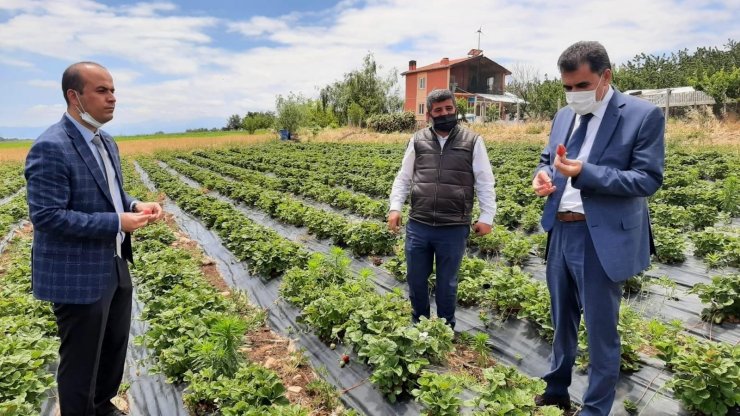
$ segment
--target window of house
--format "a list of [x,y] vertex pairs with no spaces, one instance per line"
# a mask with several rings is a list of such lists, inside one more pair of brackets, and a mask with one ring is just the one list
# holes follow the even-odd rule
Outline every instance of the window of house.
[[424,114],[425,112],[425,105],[426,104],[422,103],[418,105],[418,114]]
[[419,78],[419,89],[425,89],[426,85],[426,78]]

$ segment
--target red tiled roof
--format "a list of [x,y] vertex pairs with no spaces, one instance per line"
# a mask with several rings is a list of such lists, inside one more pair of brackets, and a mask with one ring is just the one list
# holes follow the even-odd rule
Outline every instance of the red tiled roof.
[[476,58],[476,56],[471,56],[469,57],[454,59],[450,59],[448,63],[444,65],[441,61],[426,66],[417,68],[413,70],[409,70],[400,74],[404,75],[412,73],[421,72],[450,67],[457,64],[471,59]]

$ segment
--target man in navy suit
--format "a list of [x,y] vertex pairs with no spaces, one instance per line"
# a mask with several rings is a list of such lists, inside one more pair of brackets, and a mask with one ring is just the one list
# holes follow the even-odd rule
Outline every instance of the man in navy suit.
[[27,156],[25,171],[30,218],[34,226],[32,261],[32,280],[34,297],[52,302],[60,339],[60,360],[57,377],[61,416],[82,415],[115,415],[122,414],[110,401],[117,393],[123,374],[131,315],[132,285],[126,260],[132,261],[130,232],[162,217],[161,205],[153,202],[145,203],[135,200],[124,192],[118,149],[111,136],[98,128],[112,119],[116,101],[112,76],[103,66],[92,62],[80,62],[67,68],[62,77],[62,88],[68,110],[59,122],[50,127],[34,143]]
[[[537,398],[538,405],[557,405],[565,410],[571,408],[568,390],[577,350],[577,334],[582,311],[587,329],[590,361],[588,387],[583,397],[582,415],[608,415],[612,407],[620,366],[620,340],[617,328],[623,281],[649,267],[650,255],[654,250],[648,214],[647,198],[658,190],[663,181],[664,161],[664,117],[660,109],[644,100],[623,94],[611,86],[612,72],[609,58],[604,47],[597,42],[577,42],[561,53],[558,63],[568,106],[558,111],[554,119],[548,145],[542,152],[532,185],[537,196],[547,197],[541,224],[549,236],[546,273],[551,302],[552,321],[555,329],[550,371],[543,377],[547,384],[545,394]],[[566,153],[558,156],[558,145],[564,145]]]

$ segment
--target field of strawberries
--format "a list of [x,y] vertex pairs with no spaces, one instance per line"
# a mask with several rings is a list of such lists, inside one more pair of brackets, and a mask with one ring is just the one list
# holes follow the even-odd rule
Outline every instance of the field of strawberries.
[[[134,235],[136,296],[142,330],[135,334],[135,345],[147,354],[130,362],[142,369],[128,372],[121,394],[134,415],[155,404],[147,389],[167,392],[173,404],[166,414],[229,415],[459,415],[560,415],[560,409],[535,406],[534,396],[541,393],[552,331],[542,256],[546,237],[538,227],[544,200],[535,197],[529,186],[541,146],[536,143],[488,143],[489,155],[495,176],[498,207],[493,233],[481,238],[472,237],[459,274],[457,334],[435,318],[412,325],[404,280],[403,235],[391,234],[385,226],[388,193],[404,152],[404,145],[376,144],[281,143],[183,152],[166,152],[123,161],[128,193],[141,198],[160,198],[168,214],[167,221],[143,229]],[[657,252],[651,269],[627,281],[620,316],[622,372],[613,413],[655,415],[698,414],[722,416],[738,411],[740,394],[740,156],[737,152],[668,148],[664,187],[649,200]],[[28,224],[21,164],[0,164],[0,403],[0,414],[50,414],[54,400],[54,374],[58,344],[50,305],[35,301],[30,294],[30,244],[33,232]],[[578,373],[570,391],[576,404],[585,388],[586,375]],[[589,360],[583,329],[578,367],[585,372]],[[152,387],[141,387],[144,375],[158,376]]]

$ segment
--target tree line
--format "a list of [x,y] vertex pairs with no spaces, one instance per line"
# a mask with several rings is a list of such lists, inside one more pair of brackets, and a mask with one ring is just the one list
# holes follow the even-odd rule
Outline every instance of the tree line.
[[[719,106],[728,103],[737,103],[740,98],[740,43],[731,39],[721,48],[715,47],[700,47],[691,53],[687,48],[668,54],[650,54],[642,53],[620,65],[613,64],[613,83],[621,91],[640,89],[657,89],[686,86],[691,86],[712,96]],[[527,65],[516,64],[511,67],[512,75],[506,89],[529,102],[521,108],[528,117],[548,119],[552,118],[557,110],[566,103],[559,77],[549,78],[547,74],[541,79],[537,70]]]
[[[320,88],[318,99],[311,99],[299,94],[277,95],[275,104],[276,112],[249,112],[243,117],[237,114],[230,116],[223,130],[244,130],[250,133],[263,129],[284,129],[295,132],[300,128],[307,128],[315,134],[321,128],[344,126],[370,126],[379,130],[414,127],[410,116],[401,112],[403,100],[398,83],[398,75],[395,69],[383,74],[372,53],[367,53],[360,67],[345,74],[343,78]],[[656,89],[685,86],[692,86],[712,96],[719,106],[728,103],[737,103],[740,99],[740,44],[730,38],[723,47],[700,47],[691,53],[687,48],[668,54],[640,54],[620,65],[613,64],[613,83],[621,91],[636,89]],[[528,65],[514,64],[510,67],[512,74],[507,84],[507,90],[528,102],[519,108],[527,118],[550,119],[565,103],[565,96],[559,77],[540,76],[536,69]]]
[[314,132],[325,127],[337,127],[341,125],[360,126],[367,126],[368,119],[374,116],[400,113],[403,103],[397,80],[398,76],[396,71],[392,70],[385,74],[381,73],[381,66],[376,63],[372,53],[368,53],[363,59],[361,67],[345,74],[343,78],[321,88],[318,99],[307,98],[301,94],[290,93],[286,95],[277,95],[275,104],[276,112],[249,112],[244,117],[234,114],[228,119],[225,130],[245,130],[252,133],[260,129],[274,128],[278,130],[285,129],[294,132],[301,127],[305,127]]

